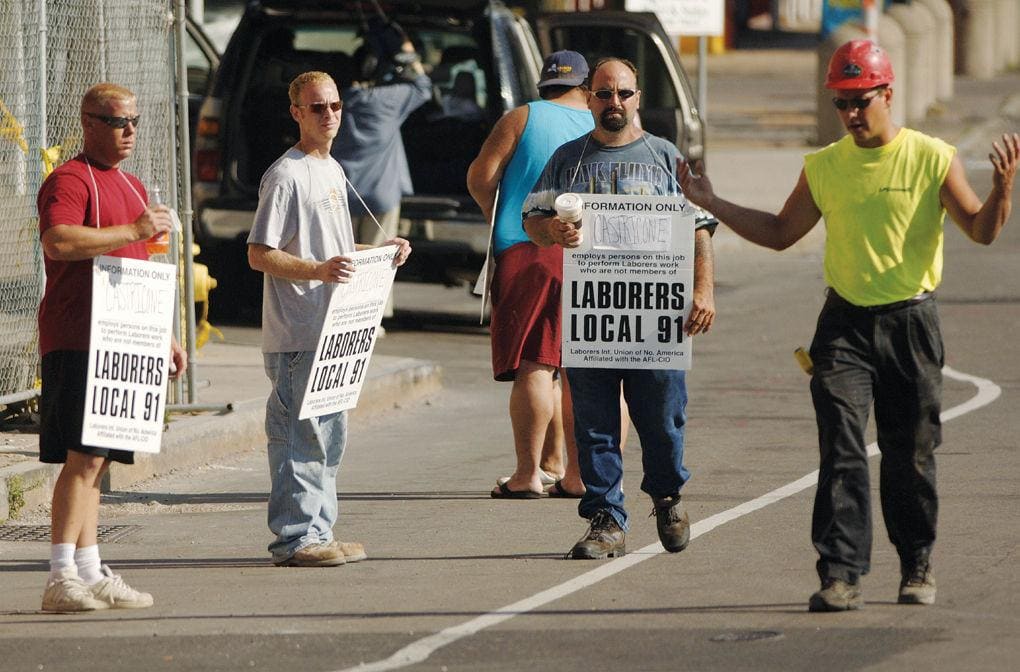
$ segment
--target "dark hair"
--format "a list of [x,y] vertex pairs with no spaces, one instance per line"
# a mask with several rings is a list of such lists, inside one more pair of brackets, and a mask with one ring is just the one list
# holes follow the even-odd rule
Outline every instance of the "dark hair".
[[542,100],[548,100],[556,98],[564,94],[573,89],[578,87],[566,85],[549,85],[539,89],[539,95]]
[[355,51],[352,58],[353,62],[354,78],[356,81],[367,82],[374,82],[377,76],[380,64],[380,61],[374,50],[366,43],[358,47]]
[[637,67],[630,61],[626,59],[617,57],[602,57],[596,61],[595,65],[590,69],[588,80],[589,87],[594,78],[594,77],[599,68],[608,63],[613,62],[617,62],[622,64],[634,74],[636,83],[639,75]]

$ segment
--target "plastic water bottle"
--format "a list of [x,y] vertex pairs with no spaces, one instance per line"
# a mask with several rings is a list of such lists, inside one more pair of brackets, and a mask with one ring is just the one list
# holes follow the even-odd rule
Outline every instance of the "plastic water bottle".
[[[149,256],[158,255],[165,255],[169,253],[169,234],[165,232],[156,235],[146,241],[146,251]],[[150,206],[163,204],[163,200],[161,190],[159,186],[153,186],[149,191]]]

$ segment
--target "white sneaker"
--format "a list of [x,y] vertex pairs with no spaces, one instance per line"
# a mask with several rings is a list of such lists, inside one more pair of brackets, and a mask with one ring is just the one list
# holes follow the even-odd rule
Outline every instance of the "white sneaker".
[[120,575],[114,574],[108,565],[103,564],[100,570],[104,578],[89,588],[94,598],[100,601],[109,608],[146,608],[153,606],[153,598],[151,594],[138,591],[128,586]]
[[109,608],[106,603],[96,599],[87,585],[80,579],[75,571],[71,569],[66,569],[61,572],[59,576],[48,581],[44,591],[42,606],[42,611],[63,613],[99,610]]

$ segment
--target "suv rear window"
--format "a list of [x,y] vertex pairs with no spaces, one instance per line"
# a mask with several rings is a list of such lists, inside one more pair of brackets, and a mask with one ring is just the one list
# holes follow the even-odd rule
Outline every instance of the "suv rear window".
[[[414,113],[403,126],[402,132],[416,190],[421,193],[457,193],[465,191],[463,175],[485,137],[490,100],[490,88],[481,47],[473,32],[459,26],[448,30],[420,26],[412,30],[411,37],[433,84],[435,99]],[[363,43],[355,24],[289,23],[285,26],[269,27],[259,34],[249,52],[246,84],[237,89],[244,92],[237,117],[241,127],[234,136],[233,154],[239,158],[235,168],[239,181],[254,190],[264,172],[286,149],[297,141],[297,127],[290,116],[286,102],[289,83],[296,75],[309,70],[322,70],[332,75],[341,89],[351,83],[353,75],[353,53]],[[460,150],[465,147],[470,148],[471,157]]]
[[327,72],[339,81],[350,78],[351,60],[349,55],[360,42],[354,26],[291,25],[271,28],[258,35],[248,61],[246,84],[237,90],[244,92],[237,115],[241,126],[233,144],[238,159],[236,170],[241,182],[255,188],[266,169],[298,140],[298,129],[290,115],[288,105],[288,87],[293,78],[305,71],[318,70]]

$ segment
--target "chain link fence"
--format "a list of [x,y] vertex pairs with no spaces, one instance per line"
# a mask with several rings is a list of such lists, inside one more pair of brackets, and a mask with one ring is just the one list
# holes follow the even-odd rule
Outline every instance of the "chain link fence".
[[134,90],[142,119],[135,151],[122,168],[137,175],[148,187],[159,186],[165,195],[173,193],[171,182],[175,158],[174,117],[170,39],[173,26],[170,0],[0,0],[0,107],[0,246],[0,405],[34,397],[38,363],[36,313],[44,283],[35,198],[46,170],[76,155],[81,149],[80,102],[85,91],[96,82],[111,81]]

